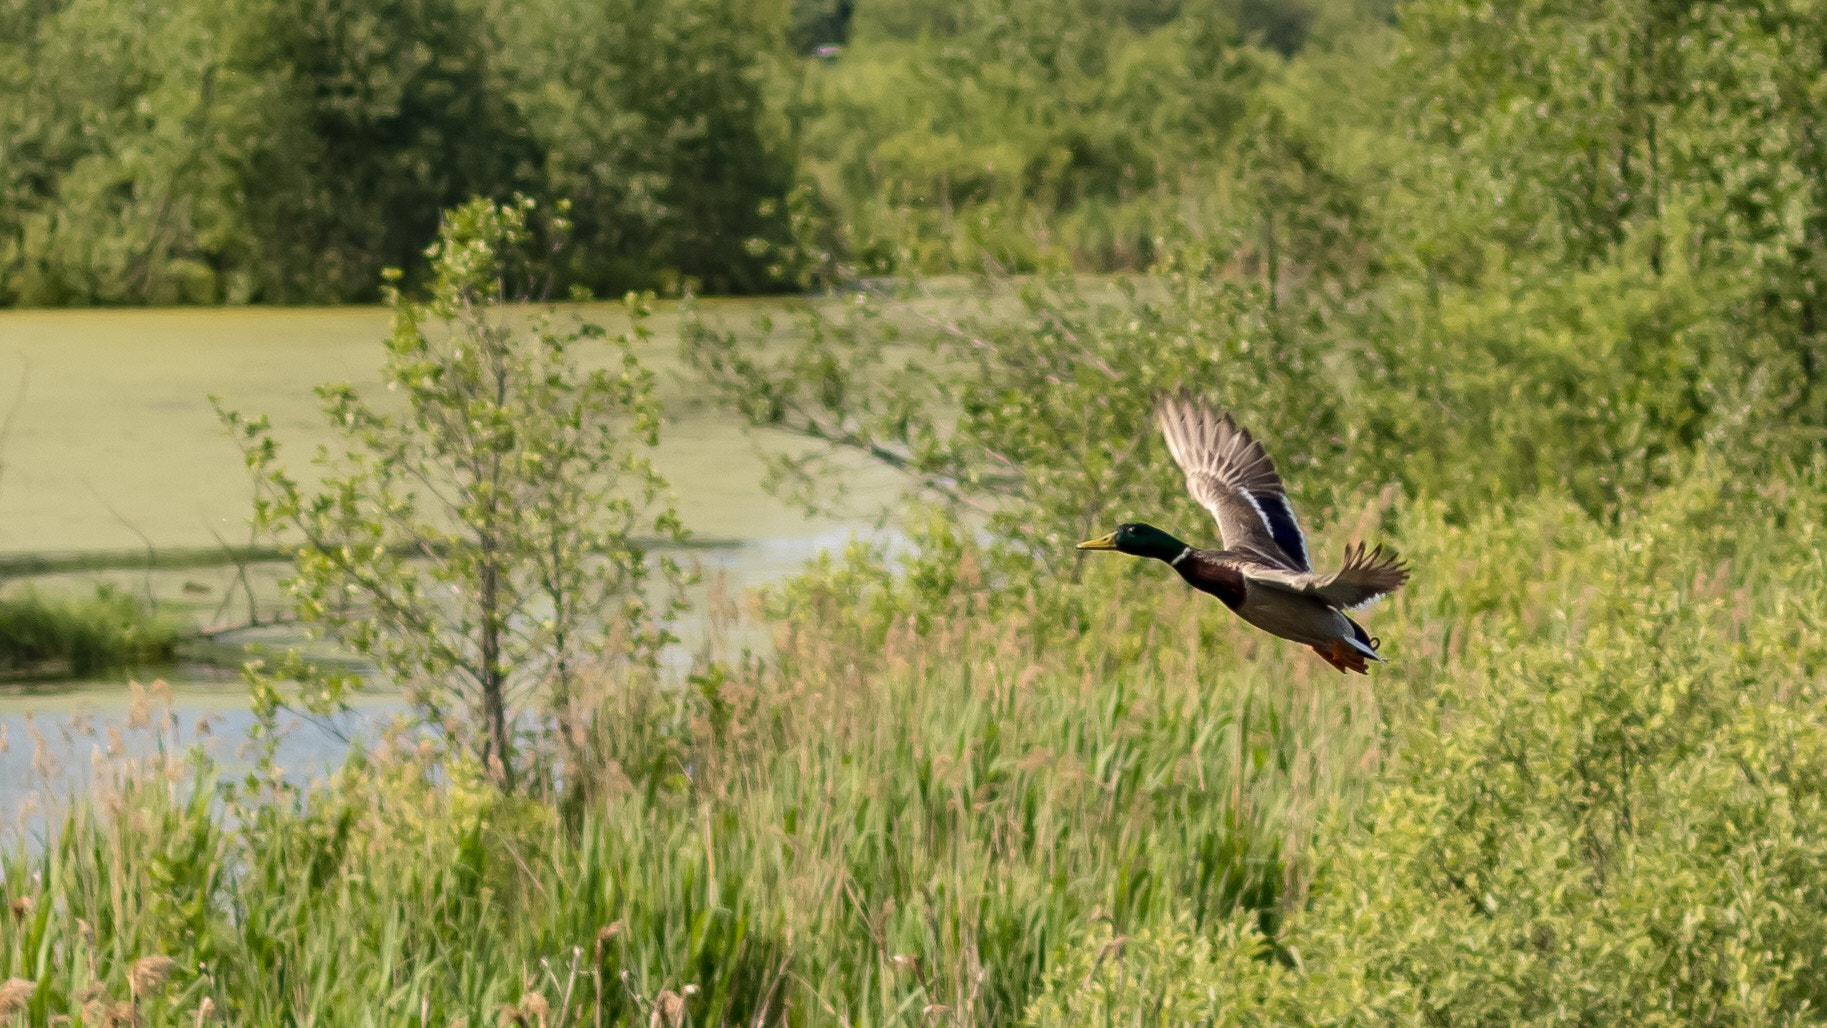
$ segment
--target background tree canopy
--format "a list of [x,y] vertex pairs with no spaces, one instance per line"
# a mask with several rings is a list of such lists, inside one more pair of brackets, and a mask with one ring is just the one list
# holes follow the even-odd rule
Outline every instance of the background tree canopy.
[[389,0],[380,4],[246,0],[209,4],[6,1],[0,17],[0,302],[23,304],[222,302],[327,302],[377,299],[382,267],[414,267],[436,233],[440,211],[478,194],[503,200],[516,193],[574,198],[580,239],[590,256],[565,269],[575,282],[606,292],[693,280],[713,290],[756,291],[782,284],[756,256],[756,240],[784,242],[785,198],[793,181],[792,133],[769,98],[784,53],[785,9],[767,0],[670,0],[660,3],[494,5],[476,0]]
[[1250,97],[1287,55],[1358,17],[1338,0],[1085,0],[1039,5],[973,0],[928,4],[818,0],[535,1],[427,0],[107,4],[101,0],[3,0],[0,24],[0,303],[19,305],[374,301],[381,267],[412,268],[436,232],[438,213],[474,195],[572,200],[579,234],[560,281],[611,294],[642,288],[758,293],[801,285],[799,243],[812,239],[868,269],[1145,268],[1185,221],[1206,219]]

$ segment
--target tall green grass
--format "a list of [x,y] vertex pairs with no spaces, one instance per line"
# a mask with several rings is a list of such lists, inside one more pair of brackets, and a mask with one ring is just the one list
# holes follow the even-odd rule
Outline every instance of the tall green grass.
[[1100,630],[1070,639],[1047,608],[985,615],[986,589],[964,583],[943,603],[882,575],[861,554],[806,578],[768,664],[735,656],[709,664],[687,691],[605,682],[599,748],[604,781],[592,801],[567,815],[541,801],[499,799],[468,768],[439,765],[432,750],[402,745],[352,763],[333,783],[304,795],[262,782],[227,795],[188,791],[183,779],[132,780],[118,796],[74,809],[45,848],[21,847],[4,864],[8,900],[28,899],[30,914],[0,927],[0,972],[39,981],[30,1016],[74,1013],[97,989],[124,1003],[132,961],[169,954],[179,965],[157,1008],[181,1020],[208,998],[235,1023],[485,1023],[537,990],[559,1024],[645,1023],[664,992],[683,997],[692,1023],[923,1023],[932,1018],[1001,1024],[1017,1018],[1055,959],[1098,923],[1160,920],[1187,906],[1214,916],[1250,909],[1271,929],[1315,818],[1377,735],[1377,704],[1361,681],[1342,689],[1324,666],[1238,633],[1221,607],[1106,564],[1071,595],[1103,620]]

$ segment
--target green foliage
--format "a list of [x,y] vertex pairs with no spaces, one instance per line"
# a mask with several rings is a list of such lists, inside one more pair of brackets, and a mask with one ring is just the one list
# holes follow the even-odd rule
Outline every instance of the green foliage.
[[51,598],[30,590],[0,598],[0,671],[85,677],[113,670],[168,664],[174,659],[179,638],[178,625],[133,595],[103,585],[87,599]]
[[[507,797],[473,764],[455,766],[407,734],[307,793],[266,785],[193,800],[164,782],[147,783],[103,808],[80,807],[49,849],[19,849],[6,858],[7,899],[30,898],[33,918],[0,920],[0,969],[42,982],[40,1011],[67,1013],[95,980],[122,999],[125,966],[146,954],[176,958],[171,1007],[189,1012],[208,994],[228,1024],[297,1020],[481,1022],[536,991],[550,1003],[553,1024],[647,1024],[662,989],[685,996],[693,1023],[924,1023],[935,1004],[963,1023],[1013,1023],[1059,953],[1097,923],[1156,923],[1190,907],[1212,918],[1273,910],[1292,853],[1377,727],[1361,701],[1336,695],[1327,670],[1284,650],[1243,658],[1257,643],[1230,631],[1226,610],[1184,594],[1156,608],[1157,589],[1105,573],[1087,593],[1107,631],[1064,640],[1051,614],[980,617],[988,593],[967,569],[941,612],[933,589],[899,583],[873,554],[860,553],[806,577],[772,664],[732,660],[699,674],[688,691],[599,678],[589,698],[602,713],[586,743],[608,780],[599,798],[568,823],[543,802]],[[941,613],[925,633],[907,624],[910,608]],[[1210,661],[1236,668],[1216,683],[1200,669]]]
[[[810,305],[791,332],[694,331],[687,355],[728,409],[823,444],[775,462],[782,488],[822,505],[858,458],[900,468],[925,504],[904,510],[910,553],[858,545],[770,594],[766,662],[713,639],[681,688],[658,688],[641,665],[662,636],[640,605],[629,667],[577,678],[561,704],[537,675],[528,712],[560,723],[567,765],[593,774],[593,802],[558,811],[501,789],[487,762],[511,750],[490,688],[566,649],[543,579],[499,565],[523,618],[475,606],[492,555],[593,554],[556,588],[635,604],[637,503],[604,536],[572,536],[613,490],[532,473],[520,455],[582,452],[589,441],[539,427],[584,391],[466,393],[491,346],[529,338],[562,355],[569,333],[468,318],[464,289],[502,278],[497,249],[470,245],[519,211],[470,206],[437,252],[432,301],[404,301],[388,368],[406,413],[325,394],[354,444],[317,493],[278,473],[265,425],[236,421],[268,488],[261,515],[295,532],[304,608],[391,666],[431,718],[474,705],[490,728],[464,758],[390,746],[316,792],[228,793],[222,809],[135,798],[147,822],[72,822],[73,846],[16,854],[4,875],[37,902],[0,929],[0,958],[38,983],[33,1016],[76,1008],[91,981],[118,995],[127,960],[169,951],[241,1021],[531,1019],[536,991],[567,1022],[648,1023],[676,998],[693,1023],[1050,1024],[1406,1022],[1803,1023],[1823,1004],[1827,607],[1820,373],[1822,18],[1803,6],[1410,2],[1393,28],[1318,5],[1291,60],[1249,43],[1242,8],[1148,3],[877,5],[858,8],[852,45],[820,67],[764,56],[787,32],[786,10],[695,0],[673,20],[525,19],[503,27],[510,96],[590,209],[587,232],[623,275],[660,274],[654,237],[753,243],[748,273],[794,278],[784,233],[818,239],[827,268],[1154,266],[1134,280],[970,283],[979,300],[869,284]],[[1270,444],[1324,561],[1351,539],[1391,541],[1418,571],[1372,622],[1390,660],[1373,681],[1345,680],[1141,562],[1083,562],[1069,544],[1130,515],[1210,538],[1148,420],[1156,396],[1183,388],[1232,409]],[[650,430],[651,384],[631,361],[609,404]],[[739,194],[789,188],[777,158],[801,144],[803,181],[749,221]],[[679,80],[678,94],[635,97],[634,48]],[[480,460],[530,472],[513,487],[434,477]],[[707,162],[706,194],[683,189],[673,153]],[[701,207],[723,228],[699,237],[667,220]],[[54,16],[15,4],[2,16],[25,26]],[[626,469],[646,497],[652,469]]]
[[[1412,4],[1404,9],[1402,42],[1389,73],[1400,86],[1395,98],[1416,148],[1391,165],[1391,254],[1413,266],[1406,274],[1433,287],[1564,279],[1612,264],[1646,276],[1669,275],[1705,288],[1708,313],[1729,325],[1722,347],[1732,358],[1759,365],[1777,415],[1821,426],[1823,302],[1819,281],[1827,246],[1827,178],[1815,116],[1823,97],[1822,20],[1813,5],[1619,3],[1578,10],[1553,3],[1508,4],[1502,12],[1450,0]],[[1413,217],[1420,203],[1437,213]]]
[[422,251],[438,230],[440,212],[478,195],[504,200],[517,189],[538,189],[538,156],[508,95],[496,22],[468,0],[388,0],[382,3],[238,1],[219,7],[215,42],[228,80],[262,97],[261,121],[245,153],[237,154],[235,192],[244,222],[236,269],[246,294],[272,302],[374,299],[383,268],[417,269]]
[[[390,289],[394,325],[381,375],[400,404],[371,405],[346,384],[320,387],[326,418],[346,435],[347,450],[316,457],[320,485],[306,484],[282,467],[268,422],[224,411],[222,417],[242,447],[256,486],[255,528],[266,537],[298,547],[288,591],[299,617],[366,659],[406,692],[423,717],[513,783],[519,735],[556,732],[569,758],[591,713],[573,704],[579,674],[605,659],[650,666],[670,636],[664,626],[676,599],[648,597],[650,566],[642,535],[677,540],[683,533],[645,452],[657,443],[659,414],[651,374],[633,355],[646,309],[631,298],[632,330],[611,341],[598,326],[508,307],[538,264],[529,223],[533,202],[507,207],[477,200],[451,213],[430,256],[429,293],[422,301]],[[344,677],[289,665],[284,672],[302,674],[312,708],[336,704],[351,683]],[[610,350],[609,367],[586,372],[575,350],[600,342]],[[666,559],[656,565],[664,584],[677,584],[679,570]],[[260,681],[256,696],[277,703],[271,681]],[[549,221],[547,234],[564,232],[562,215]]]
[[[44,1023],[81,1014],[83,1024],[107,1025],[151,1017],[164,1024],[176,1009],[188,1016],[215,988],[194,957],[179,965],[167,981],[144,994],[132,984],[137,961],[167,957],[183,940],[198,940],[210,955],[210,941],[229,921],[213,900],[232,879],[227,865],[229,833],[211,818],[211,791],[183,778],[182,764],[160,760],[145,769],[143,780],[74,807],[56,823],[57,832],[42,846],[14,849],[4,861],[11,914],[0,948],[10,976],[29,978],[39,985],[26,1007],[28,1022]],[[132,880],[145,888],[121,890],[112,886]]]
[[1375,521],[1418,565],[1412,586],[1370,617],[1391,659],[1370,689],[1257,632],[1167,577],[1100,562],[1046,603],[1015,603],[986,576],[982,550],[955,534],[902,572],[874,551],[829,559],[774,597],[775,660],[706,663],[683,691],[592,680],[601,716],[585,743],[613,784],[572,822],[407,739],[383,747],[313,792],[238,790],[204,800],[159,781],[109,803],[112,819],[80,805],[52,844],[6,857],[7,898],[32,901],[0,925],[3,970],[38,982],[34,1017],[75,1010],[91,982],[124,999],[127,966],[151,953],[177,959],[164,1007],[188,1016],[206,995],[233,1021],[489,1018],[539,992],[558,1023],[647,1024],[662,989],[682,996],[694,1023],[925,1023],[1129,1024],[1560,1020],[1747,1023],[1802,1020],[1821,1000],[1823,802],[1827,565],[1820,553],[1827,466],[1746,488],[1704,465],[1613,524],[1562,498],[1540,498],[1455,526],[1438,503],[1372,504],[1316,526],[1324,540]]
[[1197,524],[1208,517],[1191,502],[1151,423],[1155,398],[1197,382],[1275,443],[1276,456],[1305,499],[1331,501],[1324,482],[1302,474],[1312,460],[1333,460],[1349,430],[1338,405],[1302,399],[1347,387],[1339,355],[1327,354],[1264,308],[1262,290],[1195,269],[1097,292],[1081,291],[1069,280],[1026,286],[1017,297],[997,296],[975,318],[947,311],[920,297],[858,296],[855,303],[808,308],[789,345],[746,339],[701,325],[687,335],[687,355],[728,402],[755,422],[814,438],[826,447],[776,462],[776,476],[799,498],[810,500],[857,455],[906,471],[913,484],[954,511],[980,517],[995,538],[997,555],[1034,569],[1070,558],[1072,544],[1115,517],[1178,515],[1167,523]]
[[1154,263],[1161,239],[1179,237],[1187,208],[1209,200],[1213,170],[1237,132],[1250,93],[1275,61],[1242,41],[1214,5],[1196,4],[1165,18],[1138,16],[1138,24],[1097,1],[1020,6],[975,0],[944,8],[944,34],[918,33],[911,40],[862,37],[836,63],[806,71],[805,171],[838,213],[847,255],[866,270],[1134,268]]
[[[194,8],[8,2],[0,48],[0,237],[0,303],[320,302],[373,299],[379,268],[408,267],[435,233],[438,212],[472,196],[571,198],[582,248],[555,268],[559,282],[609,294],[631,289],[761,292],[799,285],[807,270],[802,215],[815,213],[817,247],[868,270],[1131,270],[1153,265],[1171,242],[1255,221],[1255,168],[1282,168],[1285,155],[1264,146],[1258,95],[1314,37],[1320,51],[1377,31],[1354,0],[1085,0],[1037,5],[975,0],[920,5],[786,0],[541,1],[510,6],[490,0],[398,0],[360,8],[334,0],[303,6],[248,0]],[[826,42],[844,44],[840,55],[807,53]],[[1272,173],[1259,191],[1281,204]]]
[[[1108,1023],[1085,1015],[1107,1009],[1115,1021],[1151,1020],[1158,1003],[1223,1024],[1341,1021],[1699,1023],[1803,1023],[1821,1006],[1824,893],[1817,870],[1827,843],[1827,810],[1820,791],[1827,745],[1820,693],[1827,570],[1819,545],[1827,471],[1822,464],[1770,491],[1741,488],[1703,464],[1684,485],[1655,495],[1612,535],[1562,502],[1544,501],[1517,517],[1494,515],[1459,533],[1423,510],[1410,515],[1409,531],[1441,542],[1415,550],[1422,569],[1463,559],[1464,577],[1447,591],[1421,586],[1415,601],[1443,618],[1406,643],[1438,664],[1397,721],[1391,760],[1357,810],[1332,817],[1313,839],[1312,880],[1305,901],[1274,936],[1295,967],[1248,959],[1264,942],[1229,927],[1207,938],[1176,925],[1138,939],[1091,976],[1085,950],[1066,960],[1040,1010],[1073,1012],[1036,1023]],[[1170,987],[1149,978],[1165,966],[1182,969]]]
[[793,0],[791,7],[791,23],[789,29],[789,40],[796,53],[807,54],[816,51],[819,47],[840,45],[848,41],[856,5],[855,0]]
[[557,282],[609,293],[698,283],[720,291],[766,291],[785,280],[767,254],[790,244],[785,208],[796,160],[772,68],[785,59],[785,5],[774,0],[670,0],[605,8],[558,0],[509,7],[468,0],[393,0],[378,4],[241,0],[204,5],[8,2],[0,16],[0,304],[72,304],[371,301],[383,267],[411,269],[436,234],[440,212],[475,196],[572,197],[587,256],[554,263]]
[[[1363,365],[1367,401],[1355,416],[1378,464],[1398,469],[1406,479],[1469,507],[1536,490],[1568,490],[1590,510],[1604,510],[1678,476],[1686,455],[1705,448],[1748,476],[1806,457],[1811,433],[1805,421],[1785,416],[1796,381],[1781,379],[1783,363],[1738,344],[1737,329],[1710,284],[1677,269],[1658,275],[1637,261],[1533,280],[1510,274],[1472,288],[1443,290],[1432,307],[1394,311]],[[1475,444],[1484,458],[1468,465],[1462,455]]]
[[1819,429],[1784,412],[1795,395],[1778,358],[1734,348],[1731,323],[1707,284],[1681,272],[1609,267],[1547,283],[1520,281],[1443,293],[1429,308],[1340,312],[1327,301],[1271,302],[1270,282],[1238,281],[1207,265],[1190,265],[1110,288],[1059,280],[993,296],[973,313],[937,298],[874,294],[807,308],[788,339],[750,338],[701,324],[689,333],[687,353],[728,404],[756,423],[806,436],[821,446],[775,459],[776,479],[791,495],[818,503],[858,457],[897,467],[930,498],[988,528],[1011,570],[1055,569],[1074,542],[1129,517],[1182,526],[1203,538],[1206,517],[1191,501],[1152,424],[1152,406],[1164,394],[1187,389],[1230,409],[1268,442],[1301,510],[1316,515],[1357,489],[1390,486],[1443,500],[1459,518],[1520,495],[1569,493],[1591,512],[1615,511],[1643,491],[1674,481],[1693,453],[1710,452],[1742,476],[1765,475],[1807,459]]
[[46,5],[10,2],[5,18],[17,32],[0,32],[0,193],[0,302],[49,305],[129,302],[213,302],[220,299],[213,243],[237,232],[233,151],[193,145],[197,138],[232,138],[242,127],[243,100],[221,80],[213,63],[207,9],[158,3],[128,6],[97,2]]
[[1132,936],[1117,936],[1108,925],[1099,925],[1049,972],[1050,989],[1027,1008],[1024,1023],[1035,1026],[1186,1025],[1234,1026],[1279,1024],[1294,1013],[1285,1000],[1287,975],[1269,961],[1269,946],[1255,926],[1237,917],[1203,929],[1184,917],[1167,926],[1146,928]]
[[[1261,36],[1285,54],[1297,49],[1308,25],[1318,13],[1353,6],[1349,3],[1329,3],[1325,0],[1219,0],[1213,4],[1194,0],[1078,0],[1073,12],[1095,25],[1123,28],[1145,33],[1181,18],[1216,17],[1237,25],[1253,36]],[[939,36],[955,42],[968,35],[974,22],[1014,8],[980,3],[975,0],[941,0],[935,3],[918,0],[874,0],[860,5],[854,16],[861,35],[868,39],[914,39]],[[800,0],[800,7],[820,10],[821,4]]]
[[784,277],[770,268],[769,253],[788,244],[785,201],[794,179],[792,142],[769,97],[770,66],[783,45],[782,5],[764,0],[623,0],[607,5],[577,0],[549,0],[538,5],[506,4],[496,17],[508,29],[515,101],[543,158],[546,190],[572,200],[578,244],[564,268],[569,279],[596,288],[691,288],[746,293],[772,288]]
[[[1782,67],[1774,55],[1827,22],[1760,21],[1730,5],[1674,17],[1625,5],[1592,16],[1531,4],[1499,17],[1475,5],[1441,2],[1407,7],[1400,36],[1367,29],[1365,40],[1258,69],[1232,114],[1239,136],[1218,214],[1189,245],[1169,247],[1149,277],[1116,286],[1061,278],[992,299],[976,317],[937,316],[915,296],[831,304],[786,348],[706,333],[691,354],[731,405],[751,418],[899,468],[959,511],[976,512],[999,540],[1045,555],[1109,516],[1184,510],[1145,416],[1156,395],[1184,387],[1231,408],[1268,439],[1310,508],[1333,499],[1325,482],[1298,483],[1303,466],[1324,467],[1331,481],[1389,483],[1447,501],[1457,518],[1522,494],[1568,492],[1589,511],[1615,513],[1643,491],[1672,484],[1692,453],[1711,452],[1742,477],[1795,468],[1819,448],[1827,418],[1820,363],[1818,221],[1827,207],[1806,101],[1823,77]],[[1056,60],[1045,68],[1092,67],[1101,51],[1066,31]],[[1018,61],[945,80],[995,96],[983,83],[1028,67]],[[936,246],[967,236],[929,223],[911,234]],[[982,33],[1036,30],[1028,21],[984,19]],[[781,469],[803,494],[812,466],[804,460]],[[1011,166],[960,151],[957,169]],[[916,140],[904,150],[925,159],[955,151]],[[1775,138],[1752,145],[1752,123],[1768,121]],[[1002,96],[1073,95],[1023,85]],[[1050,126],[1048,115],[1029,111],[1022,124]],[[1718,155],[1752,153],[1744,167]]]

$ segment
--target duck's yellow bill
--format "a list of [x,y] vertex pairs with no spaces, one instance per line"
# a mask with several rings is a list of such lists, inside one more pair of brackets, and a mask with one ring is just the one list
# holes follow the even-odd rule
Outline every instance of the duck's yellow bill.
[[1116,542],[1116,533],[1113,532],[1104,536],[1078,543],[1076,548],[1080,550],[1114,550],[1118,548]]

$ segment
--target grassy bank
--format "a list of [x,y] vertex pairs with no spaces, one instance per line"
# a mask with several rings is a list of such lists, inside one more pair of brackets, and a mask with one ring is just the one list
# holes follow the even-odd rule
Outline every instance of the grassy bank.
[[1371,618],[1393,662],[1373,679],[1341,679],[1304,651],[1243,631],[1224,610],[1148,569],[1103,562],[1036,598],[996,587],[969,550],[910,577],[891,578],[861,552],[808,573],[775,606],[778,658],[766,665],[725,654],[680,694],[605,681],[595,740],[605,787],[576,809],[497,798],[462,768],[433,769],[427,751],[401,746],[360,761],[308,797],[255,783],[229,794],[188,791],[182,762],[72,812],[53,845],[7,857],[0,969],[35,982],[25,1014],[35,1023],[99,999],[129,1003],[135,961],[171,956],[170,980],[138,997],[148,1023],[190,1024],[205,1002],[235,1023],[492,1024],[505,1005],[527,1024],[692,1023],[1098,1023],[1160,1008],[1166,1021],[1393,1017],[1475,1021],[1509,1002],[1547,1017],[1785,1020],[1816,1004],[1822,902],[1812,856],[1827,845],[1819,786],[1827,732],[1819,701],[1827,655],[1827,570],[1818,548],[1827,480],[1819,470],[1756,492],[1700,471],[1611,523],[1552,497],[1456,526],[1424,498],[1330,518],[1346,534],[1383,524],[1420,569],[1413,586]]
[[104,586],[83,597],[52,597],[28,589],[0,596],[0,677],[36,678],[81,677],[124,668],[167,665],[175,658],[182,631],[176,620],[132,595]]

